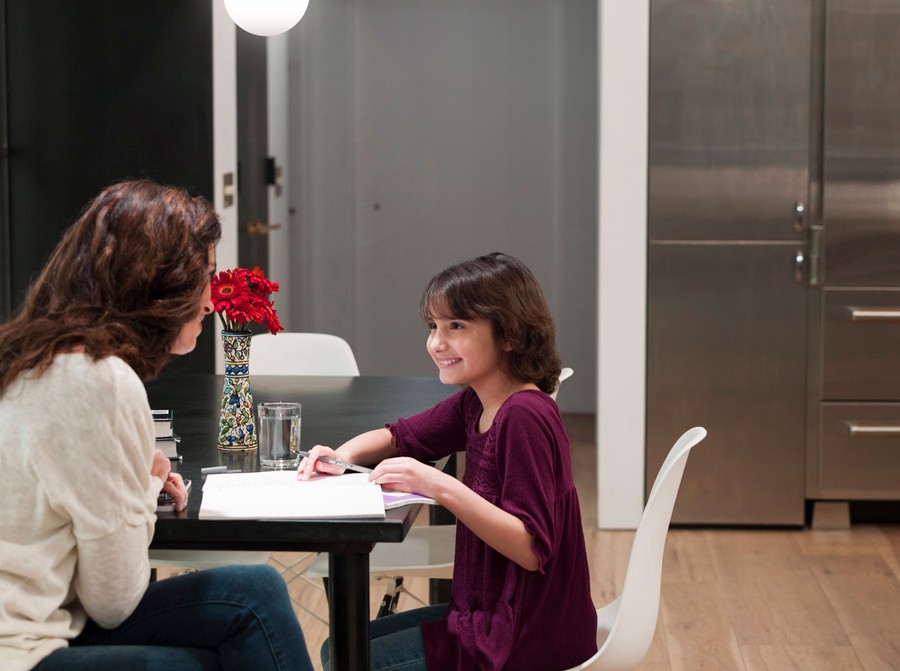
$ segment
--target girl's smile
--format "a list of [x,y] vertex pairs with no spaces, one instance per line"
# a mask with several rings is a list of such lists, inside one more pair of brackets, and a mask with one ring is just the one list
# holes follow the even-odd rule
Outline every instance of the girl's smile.
[[486,382],[493,381],[506,377],[499,366],[501,353],[495,338],[493,324],[489,319],[479,318],[470,320],[451,318],[438,318],[428,322],[429,334],[427,342],[427,350],[440,371],[440,380],[446,384],[464,384],[476,388],[483,387]]

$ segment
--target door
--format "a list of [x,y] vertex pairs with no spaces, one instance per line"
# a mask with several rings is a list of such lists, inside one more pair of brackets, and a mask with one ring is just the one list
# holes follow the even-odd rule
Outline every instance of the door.
[[802,524],[804,520],[803,476],[806,397],[806,239],[804,214],[808,188],[810,7],[808,1],[734,0],[655,0],[651,3],[647,410],[647,491],[672,442],[689,426],[704,425],[710,433],[702,449],[696,450],[686,471],[673,516],[675,522],[725,524]]
[[802,524],[804,512],[803,473],[805,393],[805,285],[793,282],[789,260],[796,244],[652,244],[650,250],[648,345],[648,439],[647,492],[670,446],[683,431],[698,424],[710,431],[703,448],[693,453],[679,493],[674,522],[713,524]]
[[238,184],[238,260],[240,267],[251,268],[258,266],[269,274],[268,259],[269,210],[268,205],[268,165],[267,62],[266,39],[236,28],[236,53]]
[[[76,3],[65,0],[5,0],[6,104],[8,129],[8,196],[3,205],[8,214],[9,262],[0,271],[8,274],[12,306],[19,304],[30,281],[83,206],[106,185],[121,179],[147,177],[213,199],[212,6],[207,2],[83,0]],[[205,329],[194,353],[172,364],[190,370],[212,371],[214,359],[212,329]]]
[[897,195],[900,182],[900,77],[900,50],[897,46],[897,37],[900,33],[900,4],[895,0],[832,0],[827,3],[825,66],[823,192],[825,283],[830,286],[900,286],[900,200]]

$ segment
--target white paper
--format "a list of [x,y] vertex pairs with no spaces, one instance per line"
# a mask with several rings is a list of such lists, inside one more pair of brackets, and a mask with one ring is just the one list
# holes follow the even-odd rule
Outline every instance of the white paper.
[[293,519],[384,518],[385,508],[380,486],[369,482],[367,474],[357,473],[334,476],[318,476],[306,481],[298,481],[294,470],[231,474],[209,474],[203,486],[203,493],[199,515],[200,519]]

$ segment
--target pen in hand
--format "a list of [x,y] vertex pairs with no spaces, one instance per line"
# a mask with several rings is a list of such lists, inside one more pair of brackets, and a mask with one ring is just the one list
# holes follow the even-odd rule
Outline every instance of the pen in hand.
[[[323,456],[319,456],[316,460],[322,462],[339,466],[342,466],[347,469],[363,473],[371,473],[373,469],[357,465]],[[309,451],[298,451],[299,456],[304,457],[309,457]]]

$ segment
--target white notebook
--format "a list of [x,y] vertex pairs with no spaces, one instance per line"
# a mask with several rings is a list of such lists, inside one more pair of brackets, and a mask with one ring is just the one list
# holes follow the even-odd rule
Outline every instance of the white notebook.
[[380,486],[369,482],[366,473],[354,473],[337,476],[318,476],[306,481],[297,481],[295,470],[229,474],[209,474],[204,484],[199,517],[203,519],[323,519],[346,518],[384,518],[385,507]]

